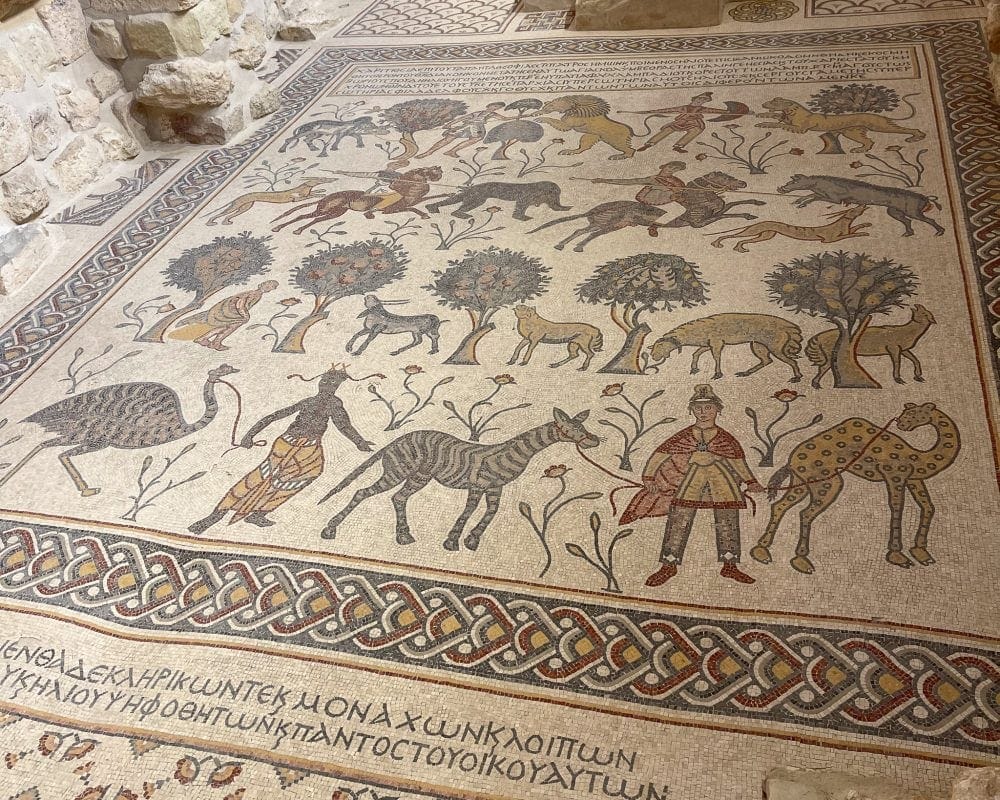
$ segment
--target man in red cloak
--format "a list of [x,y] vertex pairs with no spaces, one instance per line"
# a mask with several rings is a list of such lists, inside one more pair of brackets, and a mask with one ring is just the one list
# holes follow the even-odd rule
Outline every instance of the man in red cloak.
[[619,520],[623,525],[642,518],[668,516],[660,557],[661,567],[646,580],[646,586],[660,586],[677,574],[698,509],[713,509],[718,557],[722,564],[721,575],[741,583],[752,583],[756,580],[739,569],[740,547],[739,510],[746,508],[745,491],[764,491],[746,463],[743,449],[733,435],[714,424],[723,404],[708,384],[697,385],[688,407],[696,421],[662,443],[651,455],[643,472],[643,488],[633,498]]

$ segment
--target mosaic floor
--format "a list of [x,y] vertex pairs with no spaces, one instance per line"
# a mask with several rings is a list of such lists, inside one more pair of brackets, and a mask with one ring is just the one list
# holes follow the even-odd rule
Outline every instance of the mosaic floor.
[[60,213],[67,271],[51,285],[28,284],[0,333],[0,797],[129,800],[133,798],[605,798],[695,800],[759,797],[762,773],[782,763],[885,775],[934,795],[963,767],[1000,759],[1000,574],[997,409],[1000,123],[987,86],[981,5],[971,0],[758,0],[730,3],[723,27],[674,35],[573,33],[563,12],[515,13],[507,0],[378,0],[360,10],[327,45],[284,48],[264,67],[285,103],[260,129],[226,149],[167,152]]

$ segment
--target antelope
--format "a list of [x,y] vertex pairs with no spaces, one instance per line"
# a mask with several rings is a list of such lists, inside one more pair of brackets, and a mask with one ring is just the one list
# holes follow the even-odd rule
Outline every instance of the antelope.
[[284,203],[295,202],[319,196],[324,194],[324,190],[315,188],[319,185],[332,182],[333,178],[307,178],[298,185],[285,190],[265,192],[252,192],[238,196],[226,206],[216,211],[207,221],[206,225],[215,225],[220,217],[224,217],[222,224],[233,224],[233,218],[249,211],[257,203]]
[[[888,356],[892,362],[895,383],[904,384],[900,371],[902,357],[914,364],[914,381],[923,382],[922,367],[912,350],[929,328],[936,320],[929,310],[921,304],[914,304],[911,314],[911,320],[901,325],[869,326],[859,337],[856,349],[856,356]],[[817,367],[817,373],[811,383],[814,388],[821,388],[821,379],[832,368],[834,350],[839,336],[838,329],[830,329],[819,333],[810,338],[805,347],[805,353],[813,365]]]

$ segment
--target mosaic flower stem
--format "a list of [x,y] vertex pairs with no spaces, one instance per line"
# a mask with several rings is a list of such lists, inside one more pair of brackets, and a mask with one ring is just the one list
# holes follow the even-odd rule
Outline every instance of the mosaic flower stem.
[[[511,378],[507,374],[490,379],[497,384],[493,390],[483,398],[473,403],[465,414],[459,413],[454,403],[448,399],[442,403],[450,412],[450,418],[457,420],[467,429],[470,441],[478,442],[484,434],[502,429],[499,427],[491,427],[490,423],[498,419],[501,415],[525,408],[530,407],[531,403],[522,403],[488,413],[486,407],[493,405],[493,400],[504,387],[514,382],[512,378],[508,381],[501,383],[501,379]],[[482,413],[476,415],[481,409]]]
[[812,427],[820,423],[823,418],[822,414],[815,415],[810,422],[791,428],[777,434],[773,432],[776,427],[788,414],[793,401],[803,396],[792,390],[780,390],[773,397],[784,405],[782,411],[761,432],[759,418],[757,412],[749,406],[745,408],[745,413],[751,420],[754,432],[762,448],[752,444],[751,448],[761,456],[758,466],[763,467],[773,467],[775,452],[779,443],[789,435]]
[[129,521],[136,521],[138,514],[145,509],[153,505],[156,499],[167,493],[181,486],[199,479],[208,473],[204,471],[198,471],[183,479],[176,482],[172,479],[168,479],[167,484],[157,491],[152,491],[162,481],[171,467],[197,446],[194,442],[183,448],[176,456],[165,458],[165,463],[162,469],[148,480],[144,479],[153,462],[153,456],[146,456],[142,463],[137,479],[138,491],[135,495],[129,495],[133,502],[131,508],[120,518]]
[[574,502],[599,499],[603,496],[601,492],[588,492],[564,498],[568,488],[565,476],[569,469],[563,464],[551,466],[545,470],[545,477],[554,478],[559,481],[559,487],[555,494],[546,502],[542,509],[541,518],[536,521],[532,507],[529,503],[522,501],[518,507],[519,512],[528,522],[539,541],[545,553],[545,564],[537,577],[543,578],[552,565],[552,555],[548,540],[549,527],[556,515],[563,509]]
[[[375,396],[371,401],[380,403],[386,408],[390,416],[389,421],[383,431],[397,430],[407,423],[433,403],[433,398],[437,389],[454,381],[454,376],[446,376],[435,383],[429,391],[426,397],[422,397],[418,392],[411,387],[412,380],[424,370],[415,366],[404,368],[406,375],[403,381],[403,389],[404,395],[413,398],[413,404],[407,408],[396,408],[396,402],[405,399],[399,396],[393,400],[389,400],[379,392],[376,384],[369,384],[368,391]],[[410,372],[415,367],[418,371]]]
[[614,549],[620,541],[631,536],[635,530],[631,528],[625,528],[618,531],[608,544],[606,553],[602,554],[600,539],[600,532],[602,524],[601,516],[595,511],[590,516],[589,523],[593,535],[594,557],[589,556],[579,545],[572,543],[566,543],[566,550],[572,555],[583,560],[603,575],[606,581],[604,592],[620,594],[622,590],[614,571]]
[[97,355],[85,360],[80,360],[84,353],[84,348],[80,347],[75,350],[73,358],[67,368],[67,376],[59,380],[60,383],[69,381],[70,385],[66,392],[67,396],[75,393],[82,383],[108,371],[121,362],[142,353],[138,350],[131,351],[113,360],[103,367],[96,369],[87,369],[94,363],[110,353],[115,345],[109,344]]
[[619,467],[624,470],[633,471],[631,457],[639,440],[657,427],[676,421],[673,417],[665,417],[650,425],[646,418],[646,408],[649,403],[663,395],[665,390],[656,390],[638,405],[625,394],[621,384],[612,384],[604,388],[603,397],[618,396],[629,406],[623,409],[616,406],[606,407],[604,411],[622,416],[627,420],[630,428],[624,427],[610,420],[599,419],[598,423],[614,429],[619,432],[623,440],[623,449],[619,457]]

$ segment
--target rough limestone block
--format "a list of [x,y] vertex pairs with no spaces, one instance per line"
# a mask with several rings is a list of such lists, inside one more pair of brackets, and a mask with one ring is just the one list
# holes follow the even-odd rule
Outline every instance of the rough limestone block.
[[38,24],[32,22],[20,26],[11,32],[10,37],[14,44],[19,62],[24,66],[37,85],[42,86],[49,72],[61,66],[61,58],[55,47],[49,34]]
[[22,8],[31,4],[35,0],[0,0],[0,21],[6,18]]
[[677,28],[714,26],[721,23],[723,0],[576,0],[576,13],[573,28],[583,30],[616,30]]
[[228,15],[231,22],[235,22],[243,12],[244,8],[244,0],[227,0],[227,5]]
[[94,128],[98,123],[100,112],[100,101],[92,92],[85,89],[74,89],[65,83],[55,86],[56,96],[56,105],[61,116],[67,121],[74,132],[79,132]]
[[105,13],[117,13],[121,12],[133,14],[137,13],[160,12],[175,12],[187,10],[197,5],[200,0],[90,0],[90,4],[93,11]]
[[183,13],[151,13],[131,16],[126,20],[125,30],[129,45],[135,55],[159,58],[170,58],[201,55],[221,35],[229,31],[230,25],[225,0],[202,0],[198,5]]
[[102,102],[114,94],[121,89],[123,85],[121,76],[119,72],[102,64],[99,68],[89,75],[86,81],[87,85],[90,89],[97,97]]
[[1000,2],[991,2],[988,7],[986,27],[988,45],[991,52],[996,53],[1000,53]]
[[27,165],[5,175],[0,181],[0,195],[4,209],[13,221],[20,224],[28,221],[39,214],[49,203],[48,191],[45,183],[32,166]]
[[151,138],[162,141],[202,144],[224,144],[245,127],[245,115],[241,105],[228,105],[222,108],[199,112],[181,112],[159,111],[150,114],[147,130]]
[[1000,800],[1000,767],[984,767],[986,768],[971,769],[963,771],[954,782],[952,787],[951,800]]
[[120,32],[115,21],[110,19],[102,19],[91,22],[90,29],[90,39],[93,50],[100,57],[111,60],[125,59],[129,56]]
[[52,109],[46,106],[41,106],[31,110],[28,117],[31,152],[34,159],[40,161],[45,159],[58,146],[60,135],[58,119]]
[[282,3],[284,19],[278,23],[277,38],[288,41],[305,41],[314,39],[343,22],[344,16],[332,10],[334,4],[316,2],[312,0],[286,0]]
[[89,135],[76,135],[52,163],[52,172],[56,183],[63,192],[74,193],[95,180],[98,176],[105,161],[104,151],[101,145]]
[[238,64],[245,69],[254,69],[262,63],[267,53],[267,38],[264,24],[255,15],[249,14],[244,19],[242,25],[233,37],[230,49],[230,57]]
[[813,770],[790,768],[780,768],[769,771],[764,782],[764,796],[771,800],[862,800],[944,800],[939,797],[908,789],[886,780],[827,770]]
[[89,51],[87,36],[87,23],[78,0],[46,0],[36,6],[36,11],[48,31],[59,54],[63,64],[68,64],[80,58]]
[[249,104],[250,115],[252,119],[258,119],[271,114],[278,110],[280,106],[280,98],[277,91],[272,87],[268,86],[264,86],[250,99]]
[[144,105],[156,108],[178,110],[193,108],[218,106],[224,103],[232,90],[233,82],[224,64],[210,62],[196,58],[186,58],[161,64],[153,64],[147,68],[139,85],[135,91],[135,99]]
[[5,43],[0,40],[0,92],[10,91],[13,92],[19,92],[24,88],[25,80],[25,72],[8,51]]
[[27,282],[45,263],[52,254],[52,247],[46,226],[38,222],[15,228],[0,238],[0,294],[12,294]]
[[130,135],[121,133],[108,126],[100,126],[93,135],[96,142],[102,147],[106,161],[125,161],[136,157],[140,151],[139,143]]
[[30,150],[30,138],[28,128],[14,108],[6,104],[0,104],[0,175],[7,173],[26,159]]
[[138,138],[140,127],[135,119],[133,115],[134,98],[131,95],[125,94],[114,98],[110,104],[112,112],[119,122],[126,133],[130,135],[134,138]]

